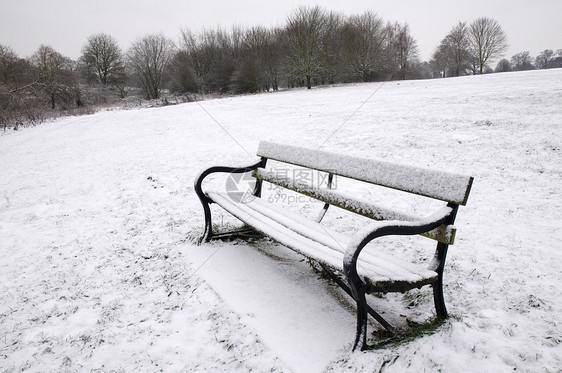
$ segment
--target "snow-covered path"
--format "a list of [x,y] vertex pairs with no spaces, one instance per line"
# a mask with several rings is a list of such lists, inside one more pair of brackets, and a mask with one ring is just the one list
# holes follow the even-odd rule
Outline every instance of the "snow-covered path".
[[[450,79],[363,84],[237,97],[151,109],[103,112],[90,116],[69,118],[0,136],[0,371],[294,371],[391,371],[558,372],[562,363],[562,289],[561,253],[562,229],[562,69]],[[450,251],[445,276],[445,298],[452,317],[433,334],[404,344],[365,353],[350,353],[355,316],[317,274],[275,244],[217,243],[196,247],[192,244],[202,229],[203,213],[193,190],[193,178],[208,165],[252,163],[258,142],[263,139],[335,151],[454,171],[476,177],[468,205],[459,211],[457,241]],[[412,312],[431,312],[430,292],[392,298],[397,305],[419,304]],[[355,219],[327,214],[325,223],[345,233],[357,229]],[[268,246],[282,258],[272,258],[251,245]],[[311,303],[327,310],[321,317],[308,311]],[[405,245],[398,250],[411,255],[418,249]],[[219,216],[216,222],[228,222],[228,216]],[[330,326],[331,318],[338,318],[337,327]],[[310,338],[294,342],[291,336]],[[291,311],[273,314],[272,309]],[[247,287],[253,294],[242,294]]]

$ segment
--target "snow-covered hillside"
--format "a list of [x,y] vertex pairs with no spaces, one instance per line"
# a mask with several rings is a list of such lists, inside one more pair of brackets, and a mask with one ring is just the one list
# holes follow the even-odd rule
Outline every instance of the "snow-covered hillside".
[[[236,97],[150,109],[101,112],[95,115],[65,119],[0,136],[0,372],[31,371],[151,372],[155,371],[296,372],[335,371],[560,372],[562,358],[562,69],[433,80],[361,84]],[[371,352],[350,352],[355,325],[353,308],[327,282],[296,257],[272,242],[220,242],[199,246],[193,245],[203,226],[203,212],[192,187],[195,176],[209,165],[252,164],[260,139],[392,161],[474,175],[472,194],[457,218],[458,237],[449,252],[445,274],[445,298],[451,318],[431,335]],[[374,300],[376,306],[419,304],[406,312],[428,316],[433,312],[430,290]],[[329,211],[326,223],[343,232],[356,229],[353,218],[342,219]],[[229,216],[219,214],[216,223],[230,223]],[[418,250],[404,244],[406,254]]]

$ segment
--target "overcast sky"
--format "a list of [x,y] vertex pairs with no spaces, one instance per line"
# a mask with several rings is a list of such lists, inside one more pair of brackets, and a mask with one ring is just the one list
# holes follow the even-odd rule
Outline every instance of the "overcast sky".
[[369,0],[329,0],[321,1],[299,0],[254,0],[238,1],[200,0],[196,1],[186,0],[0,0],[0,43],[12,47],[20,57],[28,57],[42,44],[49,45],[65,56],[76,59],[80,56],[82,47],[89,36],[103,31],[116,38],[125,51],[137,38],[150,33],[162,33],[176,41],[181,28],[188,28],[195,32],[199,31],[204,27],[213,28],[219,25],[229,29],[232,25],[251,26],[283,26],[287,16],[300,5],[320,5],[326,9],[340,12],[346,15],[361,13],[368,10],[374,11],[385,21],[408,23],[413,36],[417,40],[422,60],[429,60],[432,53],[443,37],[460,21],[471,21],[482,16],[493,18],[500,23],[507,35],[511,46],[505,57],[509,59],[513,54],[529,50],[534,57],[545,49],[562,49],[562,0],[470,0],[466,1],[446,0]]

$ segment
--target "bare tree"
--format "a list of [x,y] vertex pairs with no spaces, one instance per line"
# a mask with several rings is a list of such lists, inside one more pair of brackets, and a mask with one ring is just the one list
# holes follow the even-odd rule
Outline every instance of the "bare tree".
[[151,34],[140,39],[134,43],[128,53],[128,57],[132,68],[148,99],[154,99],[159,98],[163,87],[163,82],[165,70],[173,57],[173,45],[171,41],[162,34]]
[[214,34],[205,32],[198,36],[187,29],[181,30],[182,48],[188,56],[190,65],[196,79],[196,84],[203,93],[209,93],[209,75],[218,58],[218,45],[214,37]]
[[449,33],[446,37],[451,59],[452,67],[455,71],[455,75],[458,76],[467,69],[469,65],[470,55],[469,47],[470,48],[469,30],[466,22],[459,22]]
[[492,19],[483,17],[475,20],[470,26],[471,48],[476,60],[478,64],[478,70],[480,74],[482,74],[486,63],[498,57],[502,56],[509,46],[507,37],[499,23]]
[[494,70],[496,73],[501,72],[507,72],[512,70],[511,64],[508,60],[504,58],[505,59],[501,59],[496,66],[495,70]]
[[271,86],[274,91],[279,90],[280,81],[280,77],[284,66],[282,46],[282,42],[285,34],[283,29],[277,28],[268,31],[264,50],[262,55],[264,66],[264,70],[266,77],[267,88]]
[[435,50],[432,55],[430,62],[430,64],[433,70],[434,71],[438,72],[440,77],[447,77],[447,71],[452,64],[451,59],[451,55],[449,45],[445,37],[441,42]]
[[192,70],[196,78],[198,87],[203,93],[218,92],[224,93],[230,89],[230,84],[236,69],[237,60],[241,58],[244,45],[244,33],[242,29],[234,27],[231,34],[220,28],[203,30],[200,34],[196,35],[188,30],[182,30],[182,49],[187,53]]
[[554,54],[553,50],[547,49],[543,51],[536,57],[535,61],[536,67],[542,69],[546,69],[549,67],[549,63],[552,58]]
[[171,90],[175,93],[185,94],[186,93],[198,93],[198,88],[196,78],[191,65],[191,60],[186,50],[180,49],[174,56],[169,66],[169,70],[171,82]]
[[51,46],[41,45],[35,53],[31,56],[30,60],[31,64],[36,68],[36,77],[34,86],[37,87],[47,95],[51,109],[55,109],[57,101],[66,106],[70,106],[73,99],[76,93],[77,86],[74,74],[74,67],[72,61],[68,58],[55,51]]
[[252,60],[259,71],[258,72],[260,83],[262,88],[269,89],[270,85],[270,81],[265,77],[267,76],[266,69],[266,52],[268,44],[269,34],[268,30],[264,27],[253,27],[246,31],[244,41],[248,56]]
[[97,81],[103,85],[119,84],[124,80],[125,74],[124,57],[122,51],[117,42],[113,37],[107,34],[101,33],[90,36],[82,49],[82,54],[80,61],[83,73],[89,81]]
[[532,63],[532,58],[529,51],[524,51],[519,53],[518,53],[511,58],[512,69],[517,71],[530,70],[534,69],[534,67]]
[[279,86],[279,79],[281,64],[280,30],[270,30],[263,27],[253,27],[246,32],[245,37],[245,44],[251,59],[254,60],[259,69],[259,74],[263,89],[267,90],[271,89],[278,90]]
[[17,56],[11,47],[0,44],[0,123],[6,131],[8,123],[12,122],[17,111],[15,106],[17,101],[18,96],[17,94],[20,86],[26,86],[20,80],[18,75],[16,72],[16,65],[18,60]]
[[405,80],[408,73],[410,72],[411,66],[418,58],[418,50],[417,43],[411,34],[407,23],[403,25],[396,23],[393,25],[386,26],[389,37],[390,54],[392,63],[398,68],[398,72],[401,79]]
[[322,60],[321,83],[333,84],[341,72],[341,65],[343,56],[342,49],[342,30],[344,22],[344,16],[339,13],[330,11],[326,13],[326,21],[321,43],[322,49],[321,48]]
[[237,66],[244,57],[247,67],[246,71],[254,73],[256,69],[253,61],[248,61],[245,55],[243,57],[243,49],[244,45],[243,38],[244,32],[241,27],[235,26],[230,33],[224,29],[218,28],[214,31],[218,46],[217,62],[211,72],[211,90],[220,93],[226,93],[232,90],[232,84],[234,79]]
[[561,68],[562,66],[562,49],[558,49],[555,54],[550,61],[549,65],[550,65],[551,68]]
[[46,111],[46,107],[53,109],[57,106],[65,110],[81,105],[80,94],[74,71],[74,63],[51,48],[43,45],[28,59],[21,59],[10,48],[0,44],[0,122],[5,128],[11,124],[15,130],[21,125],[39,123],[55,113]]
[[6,45],[0,44],[0,84],[8,84],[12,80],[13,70],[15,63],[18,59],[16,54],[12,48]]
[[306,86],[310,90],[312,82],[312,77],[323,69],[323,60],[322,56],[323,48],[322,42],[326,27],[327,19],[326,11],[317,6],[313,7],[301,7],[287,18],[286,35],[286,49],[290,71],[293,76],[302,77],[306,78]]
[[343,43],[346,54],[345,60],[347,69],[354,75],[358,75],[364,82],[368,81],[371,74],[380,72],[385,60],[385,29],[382,19],[375,14],[370,12],[363,13],[365,14],[350,17],[347,21],[343,29]]
[[452,75],[459,76],[465,73],[470,67],[470,45],[469,30],[465,22],[459,22],[445,37],[435,51],[432,57],[432,65],[439,70],[444,77]]

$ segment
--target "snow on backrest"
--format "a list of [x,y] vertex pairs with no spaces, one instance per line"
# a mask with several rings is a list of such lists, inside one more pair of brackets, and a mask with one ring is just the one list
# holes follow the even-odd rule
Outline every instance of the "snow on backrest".
[[471,188],[473,178],[468,176],[423,168],[404,165],[386,161],[352,156],[282,144],[263,141],[259,144],[257,155],[262,157],[330,173],[387,187],[458,204],[465,205]]

